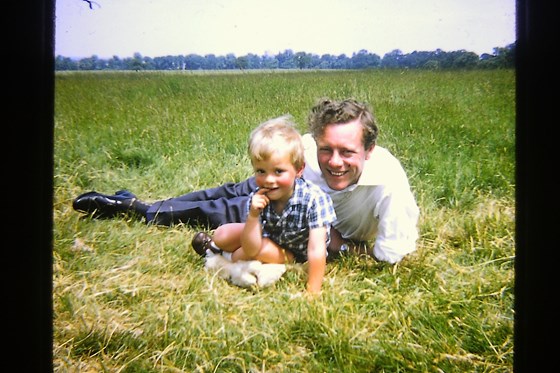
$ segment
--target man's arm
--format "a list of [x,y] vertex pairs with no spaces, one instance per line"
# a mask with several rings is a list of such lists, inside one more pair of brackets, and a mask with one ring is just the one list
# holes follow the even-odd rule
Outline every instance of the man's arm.
[[419,215],[419,209],[415,201],[411,192],[408,190],[399,189],[384,193],[383,197],[378,204],[376,214],[379,220],[378,227],[378,232],[373,249],[373,255],[379,260],[388,262],[392,264],[399,262],[408,254],[416,250],[416,241],[419,235],[417,226]]
[[331,237],[330,242],[328,248],[329,255],[336,257],[340,255],[345,253],[357,255],[366,255],[373,256],[373,247],[368,247],[367,242],[356,242],[343,239],[339,231],[332,227],[331,226],[330,233]]

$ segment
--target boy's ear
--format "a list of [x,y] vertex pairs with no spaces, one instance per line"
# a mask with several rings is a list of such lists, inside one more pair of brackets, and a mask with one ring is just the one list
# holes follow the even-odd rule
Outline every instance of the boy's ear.
[[298,178],[302,177],[304,169],[306,165],[305,162],[300,169],[299,171],[298,169],[297,176]]

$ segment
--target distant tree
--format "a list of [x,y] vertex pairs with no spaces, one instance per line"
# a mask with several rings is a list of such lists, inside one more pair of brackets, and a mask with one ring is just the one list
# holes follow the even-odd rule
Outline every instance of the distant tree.
[[154,70],[155,68],[155,63],[153,59],[152,58],[148,56],[144,56],[142,60],[143,64],[143,69],[146,70]]
[[92,55],[91,57],[83,58],[78,61],[78,69],[81,70],[101,70],[105,68],[106,64],[105,60],[100,60],[98,56],[96,55]]
[[224,59],[225,69],[236,69],[237,67],[237,59],[234,54],[230,53],[226,55]]
[[334,64],[333,68],[338,69],[345,69],[349,67],[349,58],[344,54],[340,54],[340,55],[336,57],[335,66]]
[[308,68],[311,64],[311,60],[312,60],[311,56],[304,52],[297,52],[294,56],[295,65],[300,69]]
[[516,44],[514,43],[502,48],[497,47],[493,49],[493,54],[484,53],[480,56],[480,60],[478,66],[485,69],[506,68],[515,68],[515,48]]
[[260,69],[262,66],[262,58],[255,54],[250,53],[246,55],[248,66],[247,68],[250,69]]
[[421,66],[424,69],[431,70],[435,70],[439,69],[439,63],[437,60],[431,59],[427,61]]
[[396,49],[390,52],[386,53],[383,57],[382,61],[381,66],[385,68],[396,68],[400,67],[400,62],[403,56],[402,50]]
[[222,67],[219,59],[213,54],[208,54],[204,56],[205,62],[205,69],[221,69],[224,67]]
[[380,66],[381,60],[378,55],[369,53],[367,50],[363,49],[357,53],[353,54],[352,59],[351,57],[350,67],[354,69],[358,69],[373,68]]
[[124,67],[123,63],[119,57],[115,55],[107,62],[107,68],[113,70],[120,70],[124,69]]
[[191,70],[200,70],[204,68],[204,66],[205,62],[203,57],[199,55],[195,54],[190,54],[185,57],[186,69]]
[[167,56],[155,57],[153,60],[155,67],[156,70],[170,70],[179,69],[180,67],[176,65],[175,66],[174,60],[175,62],[176,57],[171,56]]
[[241,56],[236,58],[236,67],[241,70],[243,70],[247,69],[248,65],[248,60],[246,56]]
[[468,52],[464,50],[459,50],[455,55],[454,62],[453,60],[452,67],[455,68],[464,69],[468,69],[476,67],[480,58],[473,52]]
[[296,68],[296,64],[294,58],[294,54],[292,50],[288,49],[283,52],[278,54],[276,57],[277,58],[279,62],[279,66],[278,67],[282,69],[289,69]]
[[515,57],[516,47],[515,42],[503,48],[494,48],[494,55],[498,58],[499,66],[507,68],[511,68],[515,66]]
[[[430,60],[437,62],[437,56],[434,56],[434,52],[422,51],[414,51],[411,53],[403,56],[401,63],[401,67],[414,68],[425,68],[425,64]],[[433,64],[429,65],[433,67]]]
[[77,62],[68,57],[64,57],[59,55],[55,57],[55,70],[62,70],[60,71],[69,70],[78,70],[78,66]]
[[133,58],[128,60],[128,69],[137,71],[142,70],[144,70],[144,63],[143,58],[141,54],[137,52],[133,53]]
[[262,68],[269,69],[276,69],[279,67],[279,63],[278,59],[274,56],[265,55],[262,59],[262,65],[261,63]]
[[324,54],[320,56],[318,68],[323,69],[334,68],[334,63],[336,62],[336,58],[333,56],[329,54]]

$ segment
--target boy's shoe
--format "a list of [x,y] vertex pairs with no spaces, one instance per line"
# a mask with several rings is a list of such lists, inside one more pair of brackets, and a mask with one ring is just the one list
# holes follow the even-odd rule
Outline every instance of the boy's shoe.
[[74,210],[90,215],[94,218],[110,218],[120,213],[124,213],[128,212],[136,198],[134,194],[126,190],[120,190],[111,196],[98,193],[93,191],[82,194],[73,201],[73,206]]
[[193,238],[191,244],[196,253],[202,257],[206,256],[206,250],[210,250],[216,254],[222,252],[211,245],[212,239],[209,235],[204,232],[198,232]]

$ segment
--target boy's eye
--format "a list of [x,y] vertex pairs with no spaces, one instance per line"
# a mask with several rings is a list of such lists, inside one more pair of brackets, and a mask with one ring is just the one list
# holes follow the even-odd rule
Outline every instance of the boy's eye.
[[[256,169],[254,172],[259,175],[265,175],[266,173],[266,171],[262,169]],[[275,175],[280,175],[286,171],[282,169],[275,169],[274,172]]]

